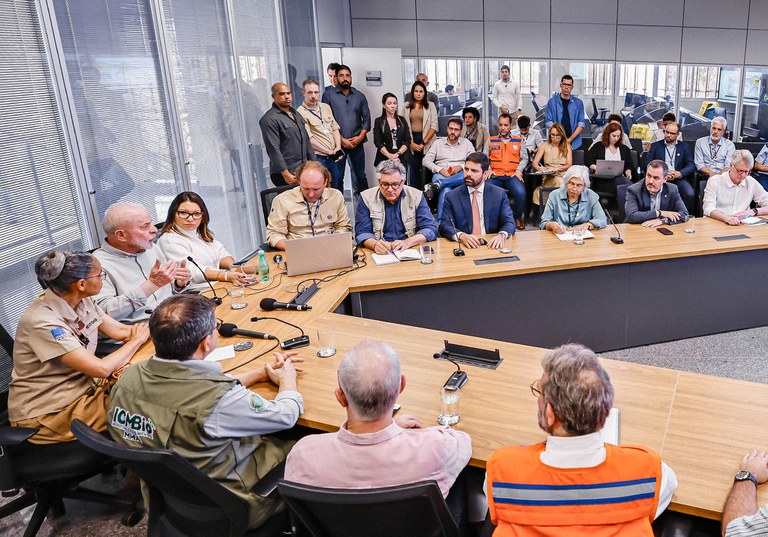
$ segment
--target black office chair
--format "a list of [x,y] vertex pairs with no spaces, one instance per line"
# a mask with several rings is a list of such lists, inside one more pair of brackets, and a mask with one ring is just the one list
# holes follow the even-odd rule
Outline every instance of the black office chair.
[[[149,493],[148,535],[152,537],[162,535],[212,536],[229,536],[268,537],[281,534],[282,529],[288,527],[288,520],[284,513],[273,516],[262,526],[254,530],[247,530],[249,511],[248,502],[201,472],[190,463],[172,451],[145,447],[137,448],[119,445],[98,433],[80,420],[73,420],[72,431],[80,442],[97,452],[112,457],[134,471],[144,481]],[[254,490],[259,495],[265,497],[275,492],[277,481],[282,478],[284,467],[282,463],[274,468],[259,482]]]
[[577,149],[572,151],[572,165],[585,165],[585,150],[581,149]]
[[618,216],[616,223],[622,223],[626,220],[626,215],[625,206],[627,190],[630,185],[625,184],[617,186],[617,194]]
[[536,100],[536,96],[535,92],[531,91],[532,100],[532,104],[534,108],[536,114],[538,114],[541,109]]
[[373,489],[350,490],[315,487],[281,480],[277,485],[281,496],[289,507],[296,521],[314,537],[354,537],[358,536],[375,537],[407,536],[412,537],[431,537],[435,536],[458,537],[459,531],[449,511],[436,482],[430,481]]
[[541,216],[551,193],[558,189],[554,188],[541,188],[539,191],[539,202],[536,218],[536,225],[538,226],[541,220]]
[[610,109],[606,108],[597,108],[596,100],[593,96],[592,101],[593,113],[591,117],[590,116],[590,121],[593,125],[602,126],[608,123],[607,115]]
[[703,179],[698,182],[697,189],[697,204],[698,202],[697,211],[697,216],[703,216],[703,203],[704,193],[709,179]]
[[289,189],[294,188],[295,185],[285,185],[271,188],[260,191],[260,196],[263,214],[265,225],[268,224],[268,217],[271,210],[273,199],[279,194]]

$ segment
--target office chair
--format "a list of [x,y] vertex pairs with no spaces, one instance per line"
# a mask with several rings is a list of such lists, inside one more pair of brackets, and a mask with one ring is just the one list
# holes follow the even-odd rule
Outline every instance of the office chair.
[[627,190],[629,186],[625,184],[617,186],[617,195],[618,217],[615,223],[623,223],[626,218],[625,206]]
[[[277,513],[258,529],[248,530],[249,506],[247,501],[203,473],[173,451],[143,447],[136,448],[120,445],[101,435],[80,420],[73,420],[72,431],[80,442],[101,454],[112,457],[134,471],[145,482],[149,495],[148,537],[168,535],[207,536],[211,535],[235,537],[268,537],[282,534],[282,529],[289,527],[286,513]],[[284,462],[271,470],[253,489],[259,496],[266,497],[273,493],[284,471]]]
[[541,217],[550,195],[553,191],[558,190],[555,188],[540,188],[539,193],[539,203],[537,212],[536,217],[536,225],[538,226],[541,220]]
[[607,115],[610,109],[606,108],[597,108],[596,100],[593,96],[591,100],[592,101],[593,113],[590,118],[590,122],[594,125],[601,126],[608,124]]
[[572,165],[584,165],[585,161],[585,149],[577,149],[572,151]]
[[274,198],[279,194],[294,187],[295,185],[285,185],[271,188],[263,190],[259,192],[265,225],[268,225],[268,216],[269,216]]
[[434,536],[459,537],[459,531],[434,480],[382,488],[352,490],[314,487],[282,480],[277,484],[281,496],[289,507],[294,520],[299,523],[314,537],[352,537],[356,536],[377,537],[403,536],[416,537],[430,537]]
[[698,204],[697,211],[697,216],[703,216],[703,201],[704,193],[709,179],[703,179],[698,182],[697,187],[697,200]]
[[541,109],[536,100],[536,96],[535,92],[531,91],[532,100],[532,104],[534,108],[536,114],[538,114]]

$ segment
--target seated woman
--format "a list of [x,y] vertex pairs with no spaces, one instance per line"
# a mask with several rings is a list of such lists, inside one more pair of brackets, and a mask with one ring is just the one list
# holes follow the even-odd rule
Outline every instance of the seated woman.
[[398,99],[393,93],[385,93],[382,99],[382,114],[374,122],[374,144],[377,150],[374,162],[375,166],[384,160],[398,159],[407,168],[410,162],[411,155],[410,146],[412,141],[409,127],[404,117],[397,114],[398,108]]
[[209,212],[202,198],[194,192],[182,192],[176,196],[169,207],[166,219],[156,243],[163,261],[173,260],[181,264],[190,255],[204,271],[206,277],[195,267],[190,267],[192,275],[189,290],[198,291],[208,289],[205,278],[213,282],[217,281],[239,283],[244,283],[250,278],[242,271],[230,271],[235,260],[219,241],[215,240],[213,234],[209,229]]
[[573,162],[572,151],[563,127],[560,123],[554,123],[549,129],[547,141],[538,148],[532,164],[533,169],[540,172],[548,172],[542,178],[541,186],[534,191],[533,198],[533,204],[540,205],[539,188],[558,188],[562,186],[563,173],[571,167]]
[[[596,170],[596,164],[598,160],[602,160],[623,161],[623,174],[613,178],[595,178],[595,180],[606,186],[608,191],[615,194],[617,186],[628,183],[632,176],[632,162],[630,149],[621,143],[623,131],[619,124],[613,122],[606,125],[599,143],[594,144],[587,153],[585,159],[590,170],[593,174]],[[601,187],[597,190],[603,191]]]
[[607,220],[598,196],[595,192],[589,189],[590,184],[588,168],[577,165],[569,168],[564,175],[565,186],[554,191],[550,194],[541,217],[540,228],[549,230],[557,234],[566,232],[567,228],[581,228],[587,230],[605,228]]
[[[99,261],[87,252],[66,253],[54,250],[40,257],[34,265],[38,280],[46,290],[27,307],[18,324],[13,353],[13,370],[8,402],[9,418],[13,426],[40,428],[29,441],[38,444],[49,444],[76,440],[70,430],[71,421],[77,417],[98,431],[106,430],[106,411],[108,400],[108,378],[126,365],[149,336],[147,323],[124,325],[105,314],[91,297],[100,292],[105,274]],[[94,355],[99,333],[124,342],[121,348],[99,359]]]

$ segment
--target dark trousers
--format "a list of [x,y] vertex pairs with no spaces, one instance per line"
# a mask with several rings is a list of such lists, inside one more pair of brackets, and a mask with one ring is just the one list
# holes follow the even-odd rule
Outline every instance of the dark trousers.
[[522,220],[525,203],[526,191],[524,183],[516,177],[510,176],[497,176],[488,180],[488,182],[511,192],[513,199],[512,207],[515,220]]
[[331,186],[335,189],[339,190],[343,193],[344,187],[344,159],[340,159],[339,161],[334,161],[332,157],[317,155],[317,161],[321,163],[327,169],[331,175]]
[[362,143],[353,149],[344,149],[345,157],[341,158],[340,165],[341,169],[344,169],[346,161],[349,160],[350,168],[352,175],[352,186],[358,195],[368,188],[368,185],[365,168],[365,151]]
[[696,194],[688,178],[681,178],[671,182],[678,187],[680,195],[690,214],[692,214],[696,208]]
[[[425,182],[424,176],[425,178],[424,169],[422,163],[424,156],[424,152],[412,152],[412,159],[410,167],[410,178],[409,182],[410,186],[419,190],[423,190]],[[413,142],[419,144],[423,143],[423,133],[412,133]]]
[[272,182],[276,187],[283,186],[287,185],[287,183],[284,179],[281,173],[277,172],[278,173],[272,173],[270,174],[270,178]]

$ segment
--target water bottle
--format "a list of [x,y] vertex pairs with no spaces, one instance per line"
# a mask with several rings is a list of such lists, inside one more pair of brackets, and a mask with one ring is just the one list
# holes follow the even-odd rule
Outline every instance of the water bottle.
[[269,265],[266,259],[264,250],[260,250],[257,252],[258,256],[258,273],[260,281],[269,281],[269,271],[270,273]]

